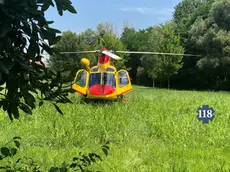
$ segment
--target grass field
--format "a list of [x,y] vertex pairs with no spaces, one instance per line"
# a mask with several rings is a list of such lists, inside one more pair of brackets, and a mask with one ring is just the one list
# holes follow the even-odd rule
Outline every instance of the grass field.
[[[117,102],[110,104],[79,104],[79,97],[75,95],[69,96],[75,103],[58,106],[64,111],[64,116],[60,115],[51,104],[47,103],[42,107],[35,109],[32,116],[23,116],[22,118],[11,123],[6,113],[0,112],[0,145],[4,144],[16,135],[22,137],[21,144],[21,148],[18,154],[15,158],[26,156],[31,157],[40,165],[42,171],[47,171],[49,167],[59,165],[66,160],[70,160],[81,151],[86,153],[97,150],[104,143],[109,140],[111,141],[109,155],[106,157],[102,154],[103,161],[94,168],[107,172],[135,172],[164,171],[189,171],[194,172],[229,171],[230,165],[230,93],[224,92],[211,92],[179,91],[147,88],[135,86],[133,91],[127,95],[128,104]],[[215,119],[208,124],[204,124],[197,119],[197,109],[205,104],[211,106],[215,111]]]

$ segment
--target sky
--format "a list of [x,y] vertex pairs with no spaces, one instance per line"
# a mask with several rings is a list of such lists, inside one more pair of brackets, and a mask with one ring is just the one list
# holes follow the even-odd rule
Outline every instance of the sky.
[[123,26],[124,28],[124,23],[128,23],[128,25],[137,29],[144,29],[150,26],[154,26],[165,22],[168,20],[172,19],[173,12],[174,8],[181,0],[120,0],[72,0],[72,4],[75,8],[77,10],[77,14],[73,14],[66,11],[63,16],[59,16],[56,9],[52,7],[46,12],[47,19],[56,22],[50,26],[58,29],[62,31],[70,30],[79,34],[89,28],[96,29],[98,24],[104,22],[108,22],[113,24],[117,32],[121,33]]

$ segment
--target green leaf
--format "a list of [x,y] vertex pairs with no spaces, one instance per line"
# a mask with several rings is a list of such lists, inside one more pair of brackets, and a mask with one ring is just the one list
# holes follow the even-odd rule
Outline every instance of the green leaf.
[[102,146],[102,147],[109,150],[109,146],[105,145]]
[[27,11],[35,15],[42,15],[44,13],[41,11],[36,10],[38,9],[33,9],[31,8]]
[[6,100],[3,105],[3,110],[6,111],[7,111],[7,110],[9,106],[8,102]]
[[[7,33],[11,30],[11,28],[9,24],[9,23],[4,22],[4,23],[0,25],[0,38],[1,38],[5,37]],[[7,21],[6,19],[5,21]]]
[[33,68],[28,64],[24,61],[25,62],[18,61],[18,62],[21,66],[23,68],[30,71],[33,71]]
[[89,157],[92,162],[95,163],[96,163],[96,160],[92,157],[94,157],[94,154],[93,153],[89,153]]
[[53,53],[51,47],[50,47],[47,45],[43,43],[42,46],[42,47],[48,54],[53,55]]
[[77,13],[77,12],[73,6],[71,5],[70,4],[67,8],[68,11],[72,13]]
[[15,137],[12,139],[16,140],[17,139],[21,139],[21,137]]
[[55,167],[51,167],[49,171],[50,172],[60,172],[59,168]]
[[23,104],[22,104],[19,106],[21,110],[22,110],[26,113],[32,115],[32,113],[31,109],[27,106]]
[[35,57],[36,54],[40,54],[39,44],[37,44],[35,40],[37,39],[35,36],[33,40],[33,37],[30,41],[30,44],[28,50],[27,50],[28,52],[28,56],[31,58]]
[[15,64],[15,61],[7,59],[4,59],[4,63],[5,67],[9,70],[8,71],[12,69],[12,68]]
[[56,5],[57,9],[58,12],[60,16],[63,16],[63,10],[61,6],[62,4],[61,5],[59,0],[55,0]]
[[18,119],[19,118],[19,114],[18,107],[15,103],[12,103],[10,109],[12,114],[13,114],[15,119]]
[[33,95],[29,93],[25,93],[27,94],[24,94],[24,98],[27,105],[28,105],[32,108],[35,108],[35,101],[36,101]]
[[57,43],[61,40],[62,36],[58,36],[53,39],[49,41],[51,42],[49,42],[51,46],[52,45],[53,45]]
[[8,75],[9,75],[9,71],[6,67],[1,61],[0,64],[0,71]]
[[56,33],[54,34],[58,33],[60,33],[62,32],[58,30],[53,28],[47,28],[47,31],[51,33]]
[[3,158],[0,154],[0,160],[4,159]]
[[77,165],[77,163],[72,163],[70,166],[70,168],[75,168]]
[[62,115],[64,115],[60,108],[55,104],[53,103],[54,106],[58,112]]
[[11,156],[12,156],[16,155],[17,151],[17,149],[15,148],[11,148],[10,151]]
[[15,145],[18,149],[20,147],[20,143],[16,140],[14,140]]
[[2,147],[1,149],[1,153],[6,157],[10,155],[10,150],[6,147]]
[[47,24],[50,25],[48,24],[53,24],[55,22],[53,21],[46,21]]
[[41,107],[44,103],[45,102],[41,101],[39,103],[39,107]]
[[74,156],[73,161],[76,161],[80,158],[75,157]]
[[88,156],[83,155],[84,160],[88,162],[88,164],[91,164],[91,162]]
[[46,11],[50,6],[50,3],[46,0],[43,5],[42,7],[42,11]]
[[108,154],[108,150],[106,148],[102,147],[102,150],[107,157]]
[[4,49],[9,51],[10,48],[12,43],[10,38],[9,37],[5,37],[7,38],[4,38],[4,46],[3,47]]

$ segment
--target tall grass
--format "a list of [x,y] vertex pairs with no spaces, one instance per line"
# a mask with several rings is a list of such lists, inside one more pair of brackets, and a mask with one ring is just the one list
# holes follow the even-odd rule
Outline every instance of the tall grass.
[[[59,165],[66,160],[70,160],[80,152],[90,152],[98,149],[101,145],[107,141],[111,141],[109,156],[102,159],[105,159],[94,168],[107,172],[114,171],[120,172],[176,171],[190,171],[194,172],[211,171],[229,171],[230,167],[230,94],[226,92],[208,92],[182,91],[158,89],[154,89],[142,87],[134,87],[134,91],[125,96],[129,103],[114,102],[105,104],[101,103],[97,104],[93,103],[80,103],[79,96],[72,94],[70,98],[75,102],[72,104],[59,104],[64,113],[64,117],[60,115],[51,104],[46,103],[43,107],[35,109],[32,116],[25,115],[11,123],[6,114],[1,111],[0,120],[0,145],[2,145],[15,136],[22,137],[21,150],[15,159],[23,156],[32,157],[40,166],[42,171],[46,171],[51,166]],[[208,124],[204,124],[197,119],[197,109],[203,105],[210,105],[215,111],[215,119]],[[0,161],[1,165],[6,162]]]

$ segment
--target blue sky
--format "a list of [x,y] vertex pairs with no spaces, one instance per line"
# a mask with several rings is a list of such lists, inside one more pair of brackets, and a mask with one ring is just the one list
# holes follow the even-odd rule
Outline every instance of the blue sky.
[[67,12],[65,12],[63,16],[59,16],[55,8],[51,8],[47,11],[46,15],[47,19],[55,22],[52,27],[59,29],[61,31],[70,30],[74,32],[79,33],[84,31],[89,28],[96,29],[98,23],[105,22],[113,23],[114,26],[119,33],[123,27],[125,22],[131,26],[137,29],[142,29],[159,24],[171,19],[172,17],[174,7],[182,0],[139,0],[141,1],[133,0],[72,0],[73,5],[78,13],[74,14]]

